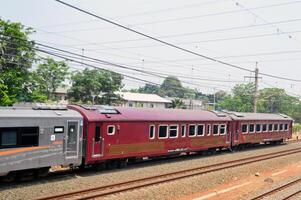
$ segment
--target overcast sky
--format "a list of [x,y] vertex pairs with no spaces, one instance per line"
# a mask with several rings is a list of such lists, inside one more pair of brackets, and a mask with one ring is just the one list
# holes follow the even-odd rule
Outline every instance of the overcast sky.
[[[254,70],[257,61],[260,72],[295,79],[301,79],[301,0],[170,0],[65,0],[67,2],[106,18],[113,20],[126,26],[204,55],[211,57],[252,70]],[[0,17],[5,20],[16,21],[28,26],[33,27],[37,32],[30,37],[40,42],[81,54],[83,48],[85,55],[149,71],[153,71],[180,77],[184,85],[205,92],[212,92],[220,89],[228,91],[237,83],[251,81],[243,77],[252,75],[248,72],[210,61],[156,42],[102,21],[67,7],[52,0],[28,0],[24,1],[16,0],[0,0]],[[260,88],[275,86],[286,89],[289,94],[296,96],[301,95],[301,83],[276,79],[262,76],[259,82]],[[153,82],[162,83],[162,78],[144,75],[140,73],[107,66],[97,65],[98,66]],[[125,78],[125,88],[134,88],[145,84],[142,82]],[[82,69],[81,65],[69,63],[72,69],[77,68]]]

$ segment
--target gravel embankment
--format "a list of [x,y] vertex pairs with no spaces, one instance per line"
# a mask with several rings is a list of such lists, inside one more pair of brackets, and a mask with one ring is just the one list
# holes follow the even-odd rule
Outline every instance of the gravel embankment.
[[[99,186],[156,175],[164,173],[186,169],[218,163],[226,161],[239,159],[260,154],[264,154],[287,149],[291,149],[296,147],[300,147],[300,143],[294,143],[290,144],[273,147],[254,149],[248,151],[224,154],[215,156],[203,157],[202,156],[190,158],[176,159],[130,166],[124,169],[100,172],[95,171],[78,173],[72,175],[59,177],[54,180],[40,180],[27,183],[15,184],[0,184],[0,199],[10,200],[23,199],[30,199],[82,189]],[[256,173],[275,169],[282,166],[288,165],[300,159],[301,154],[296,154],[292,156],[283,157],[254,164],[246,165],[239,167],[205,175],[194,177],[156,186],[146,187],[148,188],[107,197],[104,199],[173,199],[210,189],[221,183],[242,178]]]

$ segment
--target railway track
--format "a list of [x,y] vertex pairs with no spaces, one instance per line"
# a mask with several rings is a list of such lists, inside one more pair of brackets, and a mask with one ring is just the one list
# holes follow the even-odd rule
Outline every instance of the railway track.
[[104,196],[123,192],[141,188],[154,185],[173,181],[185,178],[209,173],[231,168],[253,163],[266,160],[298,153],[301,153],[301,148],[297,148],[295,149],[285,150],[277,152],[260,155],[247,158],[241,159],[210,165],[173,172],[134,180],[122,182],[114,184],[97,187],[57,195],[40,198],[37,200],[43,200],[66,199],[91,199]]
[[[254,198],[251,200],[259,200],[267,198],[280,192],[282,192],[287,189],[288,189],[296,185],[301,183],[301,178],[296,180],[295,180],[279,187],[269,191]],[[297,196],[297,195],[301,194],[301,190],[298,191],[293,193],[288,196],[284,197],[283,200],[287,200],[292,199],[292,198]]]

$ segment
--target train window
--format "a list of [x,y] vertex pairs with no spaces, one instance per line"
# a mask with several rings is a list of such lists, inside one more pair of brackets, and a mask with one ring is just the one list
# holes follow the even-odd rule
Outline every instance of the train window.
[[99,125],[96,125],[95,130],[94,136],[94,140],[95,142],[99,142],[100,140],[100,136],[101,138],[100,132],[101,130]]
[[0,128],[0,148],[10,148],[21,147],[34,146],[38,146],[39,140],[38,142],[39,134],[39,128],[37,127],[19,127],[15,128]]
[[115,133],[115,126],[113,125],[109,125],[107,128],[107,134],[110,135],[114,135]]
[[13,146],[17,145],[17,131],[15,130],[9,130],[1,132],[1,145],[2,147],[9,146]]
[[219,131],[220,135],[225,135],[227,133],[226,129],[226,125],[225,124],[221,124],[219,127]]
[[261,132],[261,126],[262,128],[261,124],[256,124],[256,132]]
[[189,125],[189,137],[194,137],[196,134],[196,126],[194,125]]
[[280,124],[280,131],[283,131],[284,129],[284,124]]
[[213,126],[213,135],[218,135],[219,133],[219,125],[215,124]]
[[274,131],[278,131],[279,126],[277,125],[279,124],[274,124]]
[[177,138],[178,136],[178,125],[170,125],[169,128],[169,137],[172,138]]
[[198,126],[197,124],[197,136],[204,136],[205,132],[205,126],[203,124],[199,124]]
[[181,133],[182,137],[185,137],[186,135],[186,125],[182,125],[182,128]]
[[267,132],[267,124],[263,124],[262,126],[262,130],[263,132]]
[[242,133],[247,133],[248,131],[248,125],[246,124],[242,124],[242,129],[241,127]]
[[289,130],[288,129],[288,124],[285,124],[285,131]]
[[269,124],[268,127],[268,129],[270,132],[273,131],[273,124]]
[[150,139],[154,139],[155,137],[155,125],[150,125],[149,130],[149,137]]
[[255,125],[253,124],[249,124],[249,133],[254,133],[255,131]]
[[207,126],[207,136],[210,136],[211,132],[211,125],[209,123]]
[[159,128],[159,137],[160,139],[165,138],[167,138],[167,132],[168,126],[166,125],[160,125]]

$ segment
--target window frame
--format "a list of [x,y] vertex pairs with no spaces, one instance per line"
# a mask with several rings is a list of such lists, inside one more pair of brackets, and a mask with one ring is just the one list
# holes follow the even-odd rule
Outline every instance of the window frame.
[[[264,123],[263,125],[262,123],[262,132],[268,132],[268,124]],[[266,130],[264,130],[264,125],[265,127]]]
[[[256,132],[257,133],[261,133],[262,131],[262,124],[260,123],[261,124],[257,123],[256,124],[255,128]],[[257,129],[257,125],[260,125],[260,130],[258,132]]]
[[[271,124],[268,124],[268,130],[269,132],[273,132],[274,131],[274,127],[273,123],[269,123]],[[272,127],[270,131],[270,125]]]
[[[249,133],[256,133],[256,128],[255,123],[249,123],[248,130]],[[253,131],[250,131],[251,124],[253,127]]]
[[[168,126],[169,128],[168,124],[160,124],[158,127],[158,139],[164,139],[168,138],[169,131],[168,130]],[[165,126],[166,128],[166,136],[164,137],[160,137],[160,127],[162,127]]]
[[[116,130],[116,126],[114,125],[108,125],[107,128],[107,135],[111,136],[115,135]],[[113,132],[111,133],[109,133],[109,128],[113,127],[111,128],[113,128]]]
[[[273,127],[274,132],[279,132],[279,124],[278,123],[274,123],[274,129]],[[275,126],[277,126],[277,129],[275,129]]]
[[[196,124],[189,124],[188,127],[188,137],[196,137]],[[193,126],[194,126],[194,135],[190,135],[190,127]]]
[[[172,124],[168,126],[168,137],[171,138],[178,138],[179,134],[179,125],[177,124]],[[176,129],[176,136],[171,137],[170,134],[170,132],[171,128],[169,127],[174,126],[176,127],[175,131]]]
[[[156,129],[154,124],[150,124],[152,125],[149,125],[149,139],[154,140],[152,139],[156,139],[155,138]],[[151,135],[151,129],[152,131],[152,138]]]
[[287,131],[289,130],[289,125],[290,124],[286,123],[284,125],[284,130]]
[[[205,136],[205,124],[197,124],[196,129],[196,135],[197,137],[201,137]],[[202,131],[202,135],[200,135],[198,134],[198,130],[199,126],[200,126],[204,127],[202,128],[203,130]]]
[[[249,124],[248,123],[245,123],[241,124],[241,133],[244,134],[248,134],[249,132]],[[244,133],[243,128],[244,124],[246,126],[246,130]]]
[[[219,135],[227,135],[227,124],[219,124]],[[223,132],[225,133],[221,133],[221,127],[224,126],[225,131]]]
[[[285,129],[284,130],[284,125],[285,124],[281,123],[279,125],[279,131],[284,131]],[[281,127],[282,127],[282,128],[281,129]]]
[[[219,124],[213,124],[213,126],[212,131],[213,129],[212,134],[214,136],[218,136],[219,134]],[[217,134],[214,134],[214,126],[217,126]]]
[[211,124],[207,124],[206,127],[206,136],[210,136],[212,134],[212,130],[211,126],[212,128]]
[[[187,129],[186,131],[187,127],[186,129],[186,124],[182,124],[181,127],[181,137],[186,137],[186,135]],[[183,129],[183,127],[184,127],[184,128]]]
[[[99,125],[95,125],[94,134],[94,140],[95,142],[99,142],[101,139],[100,140],[101,136],[101,126]],[[97,130],[98,127],[98,132],[96,132]],[[95,137],[98,136],[100,137]]]

